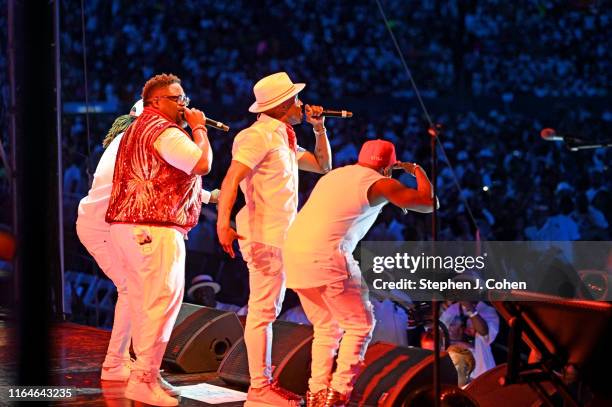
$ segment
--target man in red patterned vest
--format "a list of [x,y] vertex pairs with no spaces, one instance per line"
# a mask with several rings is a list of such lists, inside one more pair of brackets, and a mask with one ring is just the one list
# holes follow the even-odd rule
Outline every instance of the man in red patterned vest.
[[[201,177],[211,170],[212,152],[207,136],[204,114],[200,110],[187,108],[189,101],[181,87],[179,78],[171,74],[153,76],[145,85],[142,92],[144,111],[126,131],[120,145],[115,166],[111,196],[106,221],[111,224],[110,231],[112,247],[118,261],[126,272],[132,328],[132,340],[137,359],[132,368],[125,395],[130,399],[161,406],[178,406],[178,400],[168,395],[160,386],[158,378],[162,358],[181,305],[184,291],[185,235],[198,222],[201,206]],[[184,120],[190,125],[192,137],[180,127]]]

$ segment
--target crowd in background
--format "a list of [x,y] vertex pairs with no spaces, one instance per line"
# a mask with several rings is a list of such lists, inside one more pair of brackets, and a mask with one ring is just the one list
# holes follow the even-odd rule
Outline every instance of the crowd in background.
[[[442,125],[439,147],[440,240],[547,240],[610,240],[612,228],[611,149],[570,152],[560,143],[545,142],[538,136],[542,127],[550,127],[594,141],[611,134],[612,112],[609,105],[612,69],[609,56],[612,13],[598,2],[547,0],[514,3],[497,0],[416,1],[380,0],[388,25],[384,21],[376,1],[321,1],[285,0],[206,2],[187,0],[171,6],[165,1],[139,2],[88,0],[85,5],[88,86],[85,90],[80,8],[68,0],[61,3],[62,99],[66,102],[84,102],[86,90],[90,101],[107,103],[117,109],[103,114],[63,114],[63,180],[67,267],[76,271],[87,266],[73,230],[77,201],[87,193],[90,176],[102,152],[101,141],[115,116],[127,113],[147,78],[159,72],[172,72],[183,78],[183,86],[194,105],[231,126],[229,135],[210,130],[214,153],[213,171],[203,181],[209,189],[218,188],[230,162],[233,136],[256,119],[246,111],[253,99],[252,86],[259,78],[276,71],[286,70],[295,81],[308,83],[301,97],[308,103],[323,103],[356,111],[353,120],[327,119],[335,167],[355,161],[362,141],[380,137],[394,142],[401,161],[414,161],[429,169],[428,121],[414,97],[414,92],[388,31],[392,30],[434,122]],[[216,208],[209,205],[188,243],[188,278],[202,272],[230,281],[244,270],[242,263],[229,260],[217,244],[214,225]],[[429,217],[387,208],[365,240],[417,240],[430,238]],[[318,178],[312,174],[300,175],[300,205],[304,203]],[[2,223],[8,223],[8,183],[1,167]],[[246,299],[246,288],[220,293],[222,301],[240,303]],[[297,127],[299,144],[312,148],[314,139],[310,131]],[[4,80],[2,119],[6,124],[7,89]],[[0,71],[6,72],[6,52],[0,53]],[[0,15],[0,26],[6,27],[5,15]]]
[[[410,96],[412,90],[375,0],[343,2],[325,0],[314,3],[301,0],[263,1],[253,4],[247,1],[207,2],[188,0],[171,6],[162,0],[137,4],[121,1],[89,0],[85,6],[90,78],[89,95],[92,100],[130,100],[140,89],[142,80],[161,70],[172,70],[187,80],[193,99],[201,102],[228,105],[250,98],[253,80],[281,69],[309,82],[309,96],[315,99],[382,96]],[[511,98],[517,95],[590,97],[607,95],[611,72],[608,54],[612,24],[610,11],[594,2],[543,0],[515,4],[498,0],[478,1],[474,0],[430,1],[381,0],[380,4],[422,92],[431,96],[454,95],[459,92],[476,96],[501,95]],[[62,17],[62,45],[64,60],[63,82],[64,92],[77,100],[83,100],[81,24],[80,9],[65,0]]]

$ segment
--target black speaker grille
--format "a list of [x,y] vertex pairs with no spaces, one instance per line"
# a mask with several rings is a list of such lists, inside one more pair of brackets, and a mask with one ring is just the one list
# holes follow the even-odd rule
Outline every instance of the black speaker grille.
[[[381,398],[386,397],[385,405],[400,405],[409,392],[431,380],[433,371],[433,352],[425,349],[410,347],[398,346],[390,343],[378,342],[371,345],[368,349],[365,359],[366,366],[357,378],[348,406],[353,407],[375,407],[379,405]],[[449,355],[444,355],[441,359],[441,366],[440,378],[442,384],[451,384],[456,385],[457,381],[456,372]]]
[[199,309],[192,309],[185,312],[185,313],[190,312],[179,324],[178,318],[166,349],[166,357],[175,358],[185,345],[189,339],[193,337],[196,332],[211,321],[227,313],[226,311],[222,311],[206,307],[199,307]]
[[[272,366],[276,367],[286,364],[286,359],[296,352],[299,348],[307,347],[310,351],[313,334],[312,326],[307,325],[303,325],[282,321],[276,321],[273,326]],[[232,348],[220,366],[218,372],[220,377],[226,382],[244,386],[248,386],[250,381],[246,349],[244,338],[241,338]],[[309,360],[303,362],[304,373],[306,374],[310,364]],[[274,372],[275,376],[279,372]]]

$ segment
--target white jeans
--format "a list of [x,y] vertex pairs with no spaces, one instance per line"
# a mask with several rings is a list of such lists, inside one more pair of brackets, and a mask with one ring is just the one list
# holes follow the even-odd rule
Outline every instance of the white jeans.
[[116,261],[126,270],[129,299],[130,316],[132,323],[132,340],[137,359],[133,367],[134,371],[158,371],[181,305],[184,291],[185,248],[183,235],[173,228],[128,224],[113,224],[110,229],[111,241],[117,257]]
[[280,312],[285,293],[285,277],[283,266],[281,249],[255,242],[240,247],[249,270],[249,278],[250,292],[244,337],[248,359],[251,387],[260,388],[269,384],[272,379],[272,369],[271,362],[273,334],[272,329],[272,324]]
[[126,273],[125,270],[114,261],[110,239],[110,230],[100,230],[88,227],[78,223],[76,227],[77,234],[81,242],[93,257],[102,271],[113,282],[117,289],[118,297],[115,307],[114,320],[110,339],[103,367],[113,367],[125,362],[129,362],[130,357],[129,352],[129,347],[131,336],[131,323],[130,319]]
[[[311,392],[317,392],[329,386],[335,390],[345,395],[349,395],[353,388],[354,381],[361,368],[367,347],[369,343],[374,326],[374,320],[372,306],[368,298],[368,291],[366,286],[362,284],[360,271],[356,262],[351,257],[347,259],[347,267],[351,274],[350,278],[324,286],[302,289],[294,289],[298,294],[303,308],[314,329],[314,338],[312,346],[312,352],[311,377],[309,381],[309,388]],[[338,349],[337,367],[332,377],[333,359]],[[304,274],[309,271],[303,270]]]

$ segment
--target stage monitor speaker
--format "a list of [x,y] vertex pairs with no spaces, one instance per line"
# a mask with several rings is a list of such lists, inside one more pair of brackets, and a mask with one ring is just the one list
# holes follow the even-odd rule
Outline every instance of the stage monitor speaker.
[[[352,407],[402,407],[412,391],[430,385],[433,379],[433,370],[434,356],[432,351],[414,347],[397,346],[389,343],[378,342],[371,345],[366,352],[364,368],[358,376],[348,405]],[[444,385],[457,386],[458,380],[456,370],[448,354],[443,352],[440,359],[440,382]]]
[[[476,400],[466,392],[456,385],[442,385],[440,390],[439,397],[441,407],[480,407]],[[402,405],[408,407],[432,407],[435,403],[435,397],[433,389],[433,384],[410,391],[408,398]]]
[[[281,386],[298,394],[304,394],[307,389],[307,383],[310,375],[311,347],[313,336],[313,331],[311,326],[282,321],[275,321],[273,327],[272,366],[274,366],[273,377],[279,382]],[[218,372],[219,377],[229,384],[245,387],[249,386],[250,382],[246,349],[243,338],[236,342],[219,367]]]
[[235,313],[222,311],[207,307],[192,304],[184,303],[181,308],[163,358],[164,367],[170,370],[176,370],[187,373],[208,372],[215,371],[232,346],[243,336],[243,328]]
[[[502,385],[507,371],[507,364],[501,364],[479,376],[466,387],[465,391],[477,401],[480,407],[498,407],[502,406],[515,407],[538,407],[546,405],[539,396],[536,390],[532,388],[529,384],[515,384],[504,386]],[[543,388],[548,394],[554,397],[556,391],[550,382],[543,382]]]
[[[547,377],[568,404],[579,404],[590,391],[598,398],[612,399],[612,389],[608,375],[603,375],[598,372],[608,371],[612,357],[612,302],[574,300],[525,291],[516,291],[502,292],[490,291],[489,296],[500,315],[507,321],[510,326],[508,368],[507,380],[518,383],[523,380],[538,381],[544,382]],[[556,377],[555,371],[561,371],[571,364],[579,374],[575,379],[583,389],[578,395],[573,394],[568,387]],[[523,365],[520,361],[518,348],[521,339],[540,354],[540,360],[537,364]],[[537,371],[544,373],[538,377]]]
[[[492,291],[488,294],[493,304],[501,316],[509,323],[512,318],[519,318],[532,333],[525,332],[524,337],[531,347],[542,347],[537,351],[553,355],[557,360],[561,367],[566,364],[573,364],[579,366],[583,366],[593,361],[593,358],[600,359],[605,355],[595,353],[599,343],[610,339],[606,333],[612,323],[612,303],[601,301],[574,300],[532,292],[514,290],[507,293]],[[611,353],[607,345],[608,352],[606,357],[610,357]]]

